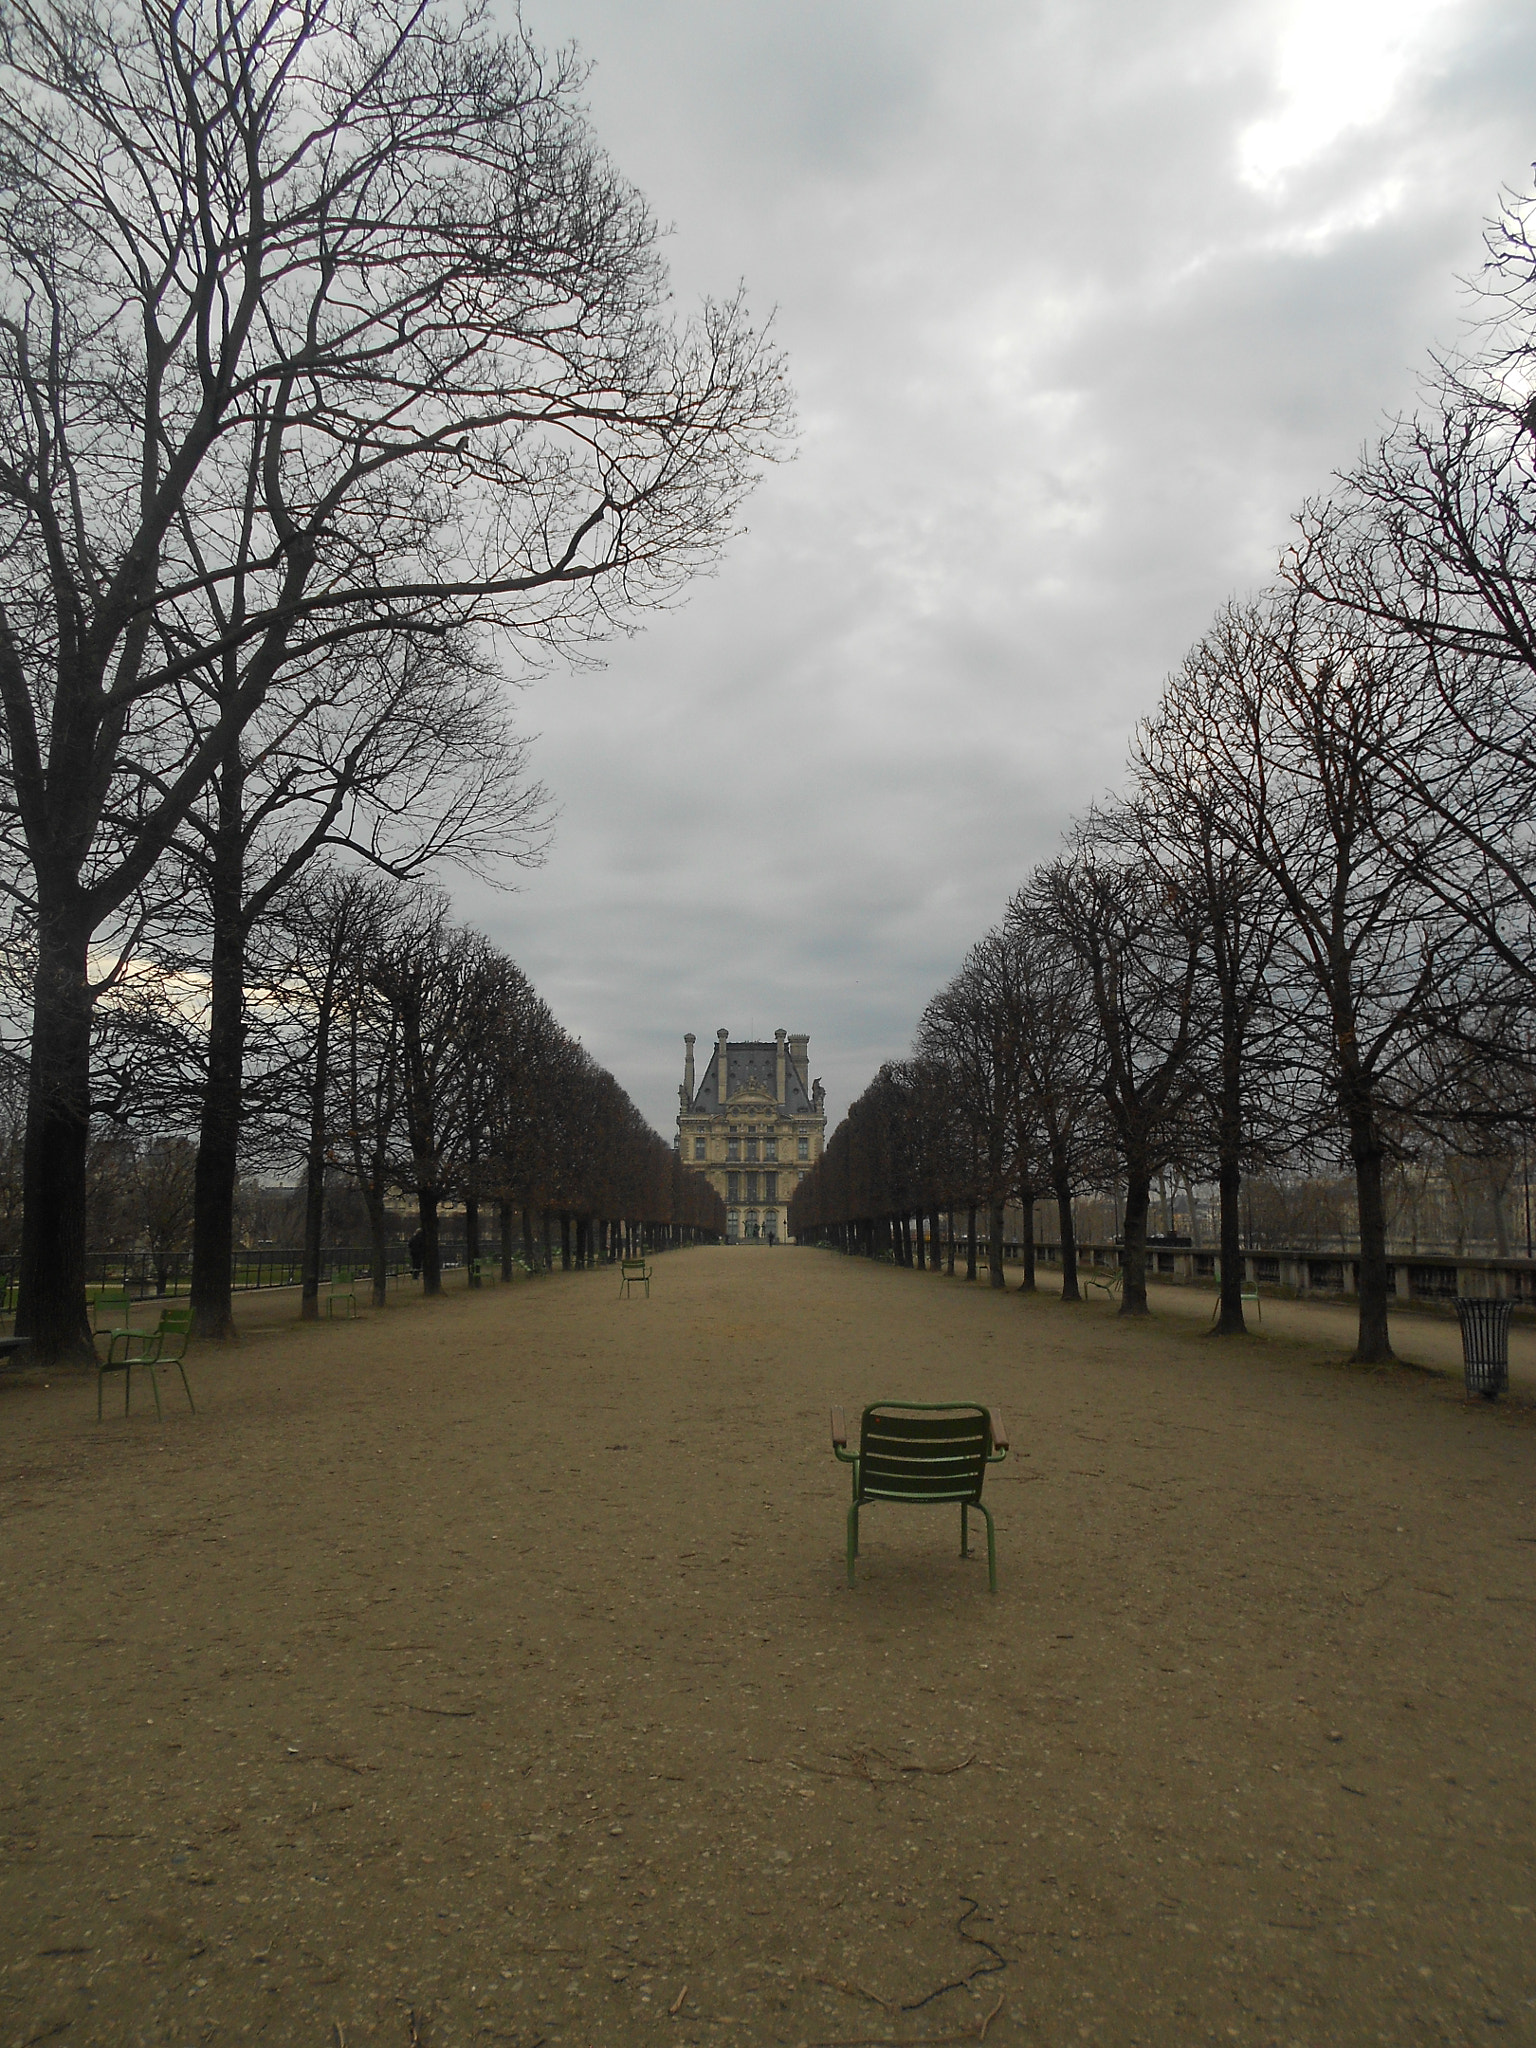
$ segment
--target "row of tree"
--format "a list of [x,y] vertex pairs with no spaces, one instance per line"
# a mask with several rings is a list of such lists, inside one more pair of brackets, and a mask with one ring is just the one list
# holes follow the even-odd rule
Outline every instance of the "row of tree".
[[[305,1169],[303,1312],[316,1314],[327,1169],[338,1166],[363,1196],[372,1244],[374,1299],[382,1305],[388,1262],[389,1196],[398,1189],[415,1196],[425,1291],[440,1293],[439,1213],[448,1199],[463,1207],[465,1255],[472,1265],[486,1255],[486,1221],[494,1217],[496,1252],[504,1277],[511,1279],[516,1239],[530,1268],[550,1264],[551,1226],[557,1219],[564,1265],[616,1254],[622,1244],[719,1237],[725,1228],[723,1203],[700,1176],[690,1175],[614,1079],[563,1030],[517,966],[476,932],[451,924],[443,898],[353,869],[322,872],[289,904],[279,930],[292,948],[271,986],[274,1052],[292,1051],[290,1070],[302,1087]],[[222,1279],[227,1302],[228,1267],[201,1277],[194,1250],[194,1293]]]
[[744,494],[788,425],[784,369],[737,299],[675,322],[649,211],[590,136],[577,61],[492,32],[483,12],[372,0],[277,0],[253,14],[202,0],[148,0],[125,13],[78,0],[14,0],[0,36],[0,150],[7,165],[0,262],[0,885],[12,907],[0,959],[28,1075],[18,1329],[44,1361],[91,1355],[84,1276],[88,1145],[104,1118],[153,1123],[189,1008],[202,1008],[195,1202],[198,1326],[228,1328],[227,1275],[239,1152],[253,1121],[246,1044],[260,1033],[261,936],[315,857],[340,847],[400,879],[449,859],[477,868],[537,856],[542,806],[506,711],[507,678],[560,651],[578,651],[639,607],[665,602],[721,548]]
[[854,1231],[867,1246],[877,1220],[974,1202],[990,1210],[994,1284],[1001,1284],[1001,1203],[1055,1196],[1069,1301],[1076,1298],[1072,1195],[1115,1182],[1123,1192],[1123,1314],[1144,1314],[1149,1193],[1159,1175],[1208,1178],[1219,1188],[1223,1331],[1242,1330],[1240,1185],[1246,1170],[1347,1161],[1356,1193],[1360,1359],[1389,1358],[1386,1173],[1426,1144],[1451,1153],[1503,1153],[1533,1119],[1531,1006],[1536,982],[1536,200],[1528,197],[1491,225],[1476,349],[1436,367],[1423,409],[1392,427],[1326,499],[1306,506],[1277,586],[1257,599],[1228,605],[1187,655],[1133,740],[1127,790],[1078,821],[1059,856],[1036,870],[922,1017],[911,1060],[882,1069],[797,1195],[792,1229]]

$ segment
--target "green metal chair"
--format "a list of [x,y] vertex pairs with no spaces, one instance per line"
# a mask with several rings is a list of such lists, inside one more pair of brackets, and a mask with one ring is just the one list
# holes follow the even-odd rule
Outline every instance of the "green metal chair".
[[621,1259],[621,1275],[620,1298],[627,1296],[635,1284],[643,1284],[645,1295],[649,1297],[651,1267],[644,1257],[636,1259]]
[[119,1330],[112,1333],[107,1360],[98,1362],[98,1422],[103,1418],[104,1379],[108,1372],[122,1372],[124,1376],[126,1417],[131,1409],[131,1375],[134,1367],[141,1367],[149,1373],[157,1418],[164,1420],[158,1385],[158,1366],[174,1364],[180,1374],[191,1412],[197,1413],[185,1370],[184,1357],[192,1326],[192,1311],[189,1306],[164,1308],[156,1330]]
[[356,1318],[358,1312],[352,1273],[349,1268],[336,1272],[331,1281],[327,1301],[327,1318],[335,1318],[339,1307],[346,1319]]
[[996,1593],[995,1533],[992,1515],[980,1498],[986,1467],[1007,1457],[1008,1441],[1001,1411],[974,1404],[952,1403],[926,1404],[888,1401],[871,1404],[861,1414],[858,1451],[850,1453],[843,1409],[832,1409],[832,1441],[835,1457],[852,1467],[852,1499],[847,1521],[846,1579],[852,1588],[859,1547],[859,1511],[872,1501],[961,1506],[961,1556],[969,1556],[968,1513],[973,1506],[983,1514],[987,1529],[989,1589]]
[[1117,1268],[1107,1273],[1091,1272],[1084,1276],[1085,1293],[1099,1292],[1111,1299],[1121,1294],[1123,1287],[1123,1272]]

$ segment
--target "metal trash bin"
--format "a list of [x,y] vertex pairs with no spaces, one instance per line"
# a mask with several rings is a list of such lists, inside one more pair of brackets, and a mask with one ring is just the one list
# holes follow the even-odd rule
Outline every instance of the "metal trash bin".
[[1466,1392],[1492,1400],[1508,1388],[1509,1333],[1513,1303],[1508,1299],[1457,1297],[1456,1306],[1463,1344]]

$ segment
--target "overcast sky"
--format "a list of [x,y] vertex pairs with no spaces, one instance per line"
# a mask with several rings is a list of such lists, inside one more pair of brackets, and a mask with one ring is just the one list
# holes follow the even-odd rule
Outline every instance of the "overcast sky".
[[1267,581],[1296,509],[1412,393],[1429,348],[1456,342],[1485,217],[1506,183],[1528,188],[1536,145],[1536,9],[1524,0],[524,0],[525,25],[545,45],[574,40],[594,66],[586,92],[598,137],[664,223],[679,308],[744,281],[788,352],[802,426],[793,461],[766,476],[718,573],[584,674],[549,673],[522,700],[539,772],[561,807],[551,858],[511,899],[458,887],[460,906],[513,953],[560,1016],[671,1135],[684,1033],[805,1031],[835,1119],[884,1058],[906,1052],[919,1010],[1082,806],[1119,778],[1128,730],[1223,599]]

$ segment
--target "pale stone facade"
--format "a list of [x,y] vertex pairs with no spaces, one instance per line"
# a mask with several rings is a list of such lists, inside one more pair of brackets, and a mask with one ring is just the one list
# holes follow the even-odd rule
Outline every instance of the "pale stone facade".
[[695,1077],[695,1034],[685,1033],[685,1067],[678,1121],[678,1154],[685,1167],[704,1174],[726,1204],[729,1243],[784,1242],[788,1198],[822,1153],[826,1122],[822,1084],[809,1076],[808,1036],[777,1030],[773,1042],[733,1042],[723,1027],[701,1077]]

